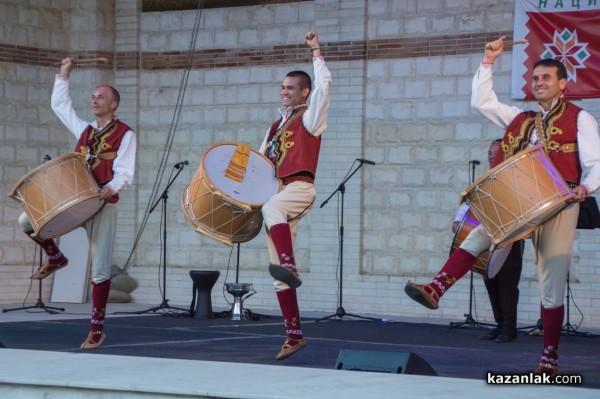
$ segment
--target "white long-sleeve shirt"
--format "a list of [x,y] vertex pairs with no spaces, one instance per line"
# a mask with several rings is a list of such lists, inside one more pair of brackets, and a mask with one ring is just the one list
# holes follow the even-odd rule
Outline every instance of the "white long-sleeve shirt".
[[[471,106],[476,109],[492,122],[505,130],[516,116],[526,110],[514,106],[510,106],[499,101],[493,89],[492,78],[492,67],[481,64],[474,77],[472,84]],[[577,136],[579,160],[582,170],[582,179],[580,184],[585,185],[591,193],[600,187],[600,139],[597,122],[591,114],[583,110],[578,114],[577,125]],[[533,131],[531,146],[537,138],[537,132]],[[539,106],[545,118],[546,112]]]
[[[69,90],[69,80],[60,75],[56,75],[51,98],[51,106],[54,112],[67,129],[74,134],[77,140],[89,125],[95,128],[99,127],[96,121],[90,122],[81,119],[76,113],[72,105]],[[136,140],[135,134],[131,129],[125,133],[113,164],[113,171],[114,175],[112,180],[105,185],[117,193],[125,189],[132,184],[135,170]]]
[[[327,116],[330,104],[329,90],[331,81],[331,74],[325,64],[323,57],[313,57],[314,79],[314,86],[309,96],[308,107],[302,116],[302,121],[304,126],[308,132],[317,137],[321,135],[326,130],[327,124]],[[279,128],[285,123],[291,112],[287,112],[287,108],[280,108],[279,112],[282,118]],[[263,154],[269,144],[267,143],[270,131],[270,127],[266,133],[259,151]]]

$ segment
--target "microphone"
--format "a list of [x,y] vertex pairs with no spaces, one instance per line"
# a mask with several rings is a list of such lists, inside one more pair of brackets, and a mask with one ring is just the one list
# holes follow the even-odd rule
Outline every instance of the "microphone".
[[371,165],[375,165],[376,163],[372,161],[364,159],[355,159],[361,163]]
[[177,169],[179,169],[183,168],[183,166],[189,165],[188,159],[184,161],[179,162],[173,166]]
[[480,161],[478,160],[472,160],[469,162],[475,165],[479,165],[480,163]]
[[44,162],[50,161],[52,159],[47,153],[44,158]]

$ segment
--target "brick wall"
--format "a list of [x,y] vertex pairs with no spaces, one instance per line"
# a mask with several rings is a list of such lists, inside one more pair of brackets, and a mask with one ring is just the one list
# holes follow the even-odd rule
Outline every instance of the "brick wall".
[[[469,108],[470,82],[481,57],[483,43],[504,34],[511,36],[513,5],[488,1],[460,1],[324,0],[245,7],[207,9],[201,14],[195,52],[178,115],[175,108],[188,62],[190,39],[196,19],[195,10],[140,13],[138,0],[118,0],[113,10],[103,2],[87,1],[68,9],[44,8],[4,1],[1,12],[15,22],[0,26],[0,69],[2,97],[2,185],[6,190],[48,151],[57,154],[72,145],[47,105],[55,68],[52,64],[70,52],[75,57],[108,57],[109,63],[80,68],[73,74],[74,98],[80,113],[89,115],[87,100],[92,87],[103,80],[116,84],[123,98],[119,116],[136,129],[139,144],[136,183],[123,195],[114,263],[123,268],[139,282],[134,301],[151,304],[161,303],[161,253],[160,206],[151,215],[134,254],[130,252],[147,208],[155,201],[150,198],[161,162],[166,162],[165,180],[176,162],[186,159],[190,162],[170,188],[168,206],[167,297],[172,304],[187,304],[191,299],[190,269],[219,269],[222,274],[213,291],[214,307],[226,307],[232,296],[221,293],[222,282],[234,282],[236,250],[196,233],[181,211],[180,194],[193,179],[205,149],[219,141],[245,142],[257,148],[279,105],[279,83],[288,70],[300,68],[310,71],[310,52],[302,47],[302,37],[308,29],[318,30],[327,62],[333,75],[332,106],[324,139],[316,184],[318,194],[313,210],[300,224],[296,250],[305,285],[299,290],[302,310],[332,312],[337,308],[339,196],[334,196],[323,209],[319,206],[338,187],[357,157],[373,160],[348,181],[344,197],[343,305],[348,312],[396,316],[440,317],[462,319],[469,302],[468,278],[459,282],[437,313],[424,310],[404,296],[403,286],[407,279],[422,281],[439,270],[448,254],[452,237],[450,227],[459,193],[469,185],[468,159],[485,160],[488,143],[503,133]],[[0,283],[0,303],[21,302],[24,292],[8,293],[6,280],[23,281],[31,266],[30,245],[16,228],[17,205],[3,197],[1,251],[4,277]],[[585,317],[584,325],[600,325],[593,309],[600,301],[594,293],[599,284],[596,249],[600,236],[594,230],[578,233],[572,271],[572,295]],[[258,292],[245,304],[253,310],[278,310],[267,269],[263,235],[240,246],[240,281],[253,283]],[[530,243],[521,283],[520,322],[533,323],[538,320],[539,297]],[[495,66],[496,88],[503,101],[509,102],[510,55],[508,51]],[[481,277],[475,276],[476,315],[482,320],[492,319]],[[582,100],[582,107],[600,116],[600,100]],[[174,134],[168,158],[164,151],[170,132]],[[99,38],[87,32],[92,19]],[[74,32],[86,33],[76,40]]]

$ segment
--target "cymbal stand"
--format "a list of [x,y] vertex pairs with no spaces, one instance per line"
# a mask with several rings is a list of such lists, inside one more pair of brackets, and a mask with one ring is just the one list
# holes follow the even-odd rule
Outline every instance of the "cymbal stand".
[[341,182],[336,190],[321,204],[321,208],[328,203],[328,202],[338,191],[341,195],[340,221],[339,234],[339,255],[340,259],[339,264],[339,281],[338,304],[336,312],[330,315],[321,318],[315,321],[317,322],[334,318],[341,319],[347,316],[366,320],[377,321],[381,321],[381,319],[357,315],[351,313],[347,313],[343,306],[343,247],[344,227],[343,223],[344,219],[344,205],[345,183],[363,166],[363,162],[359,161],[359,165]]
[[[229,318],[232,320],[242,320],[240,319],[258,320],[261,318],[271,318],[271,316],[266,315],[253,312],[249,309],[243,307],[243,302],[251,296],[258,292],[252,288],[249,288],[248,291],[234,291],[230,292],[226,289],[227,285],[226,282],[223,286],[223,292],[227,291],[230,294],[234,296],[234,301],[228,310],[222,311],[214,314],[215,317],[224,318]],[[235,279],[235,286],[239,286],[240,256],[240,244],[238,241],[237,246]],[[249,292],[251,292],[247,295],[245,295]]]

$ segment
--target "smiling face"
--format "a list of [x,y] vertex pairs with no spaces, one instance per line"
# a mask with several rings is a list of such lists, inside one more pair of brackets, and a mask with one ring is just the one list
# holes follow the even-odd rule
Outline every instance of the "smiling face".
[[300,77],[294,77],[286,76],[281,86],[281,90],[280,94],[282,101],[282,103],[285,107],[294,106],[305,104],[310,91],[308,88],[301,88],[302,78]]
[[552,66],[546,66],[540,65],[533,70],[532,85],[532,91],[535,97],[546,111],[549,109],[553,100],[561,95],[567,84],[567,79],[558,79],[557,68]]
[[108,116],[112,116],[116,109],[118,105],[117,101],[114,100],[113,94],[110,88],[105,86],[97,87],[92,95],[91,105],[93,113],[97,118],[103,118]]

